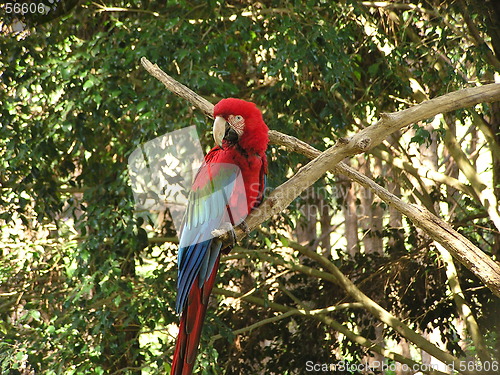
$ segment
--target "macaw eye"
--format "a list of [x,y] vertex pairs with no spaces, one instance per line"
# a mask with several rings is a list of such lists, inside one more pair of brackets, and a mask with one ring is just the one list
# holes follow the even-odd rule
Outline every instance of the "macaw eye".
[[239,135],[243,133],[245,126],[245,121],[243,116],[239,115],[229,115],[228,117],[228,121],[231,125],[232,128],[236,130]]

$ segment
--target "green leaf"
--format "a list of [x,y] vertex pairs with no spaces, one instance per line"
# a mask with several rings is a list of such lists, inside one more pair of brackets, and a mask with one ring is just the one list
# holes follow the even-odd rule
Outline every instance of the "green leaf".
[[85,91],[94,86],[94,78],[92,77],[86,81],[83,86],[83,90]]
[[41,321],[41,313],[37,310],[30,310],[29,315],[31,317],[35,320],[37,321]]

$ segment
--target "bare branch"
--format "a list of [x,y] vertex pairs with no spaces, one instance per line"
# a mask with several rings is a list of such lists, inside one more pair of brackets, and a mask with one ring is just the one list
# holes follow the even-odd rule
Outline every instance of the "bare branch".
[[[411,219],[414,224],[421,228],[432,238],[448,250],[452,256],[474,273],[494,294],[500,297],[500,266],[467,239],[454,230],[450,225],[423,208],[406,203],[373,181],[340,161],[346,157],[365,151],[379,144],[390,134],[406,126],[441,113],[475,105],[484,102],[500,101],[500,84],[495,83],[479,87],[464,89],[427,101],[396,113],[384,114],[379,122],[364,129],[348,140],[343,140],[322,153],[306,143],[294,137],[271,130],[269,134],[271,143],[284,146],[288,149],[302,154],[314,160],[299,170],[292,178],[281,185],[255,210],[247,218],[248,227],[252,230],[284,209],[304,190],[311,185],[328,170],[343,174],[373,191],[383,200]],[[209,117],[213,117],[213,105],[203,98],[162,71],[158,66],[153,64],[143,57],[140,62],[151,74],[162,82],[168,89],[200,109]],[[236,227],[238,239],[242,239],[247,233]]]
[[[452,355],[447,353],[436,346],[413,330],[406,324],[398,318],[386,310],[366,295],[335,266],[330,260],[305,246],[298,244],[290,245],[301,253],[309,258],[316,260],[327,272],[328,277],[323,279],[334,282],[345,290],[347,294],[362,304],[365,309],[378,319],[391,327],[403,337],[412,342],[418,347],[444,363],[455,366],[455,368],[459,365],[459,361]],[[270,255],[257,255],[264,259]],[[284,261],[281,261],[283,266],[287,266]],[[299,265],[302,269],[307,266]],[[295,268],[294,264],[290,267]]]
[[[288,311],[272,317],[261,320],[255,323],[243,328],[235,330],[231,334],[236,335],[250,331],[260,327],[286,318],[293,315],[303,315],[306,310],[300,309],[290,309]],[[342,303],[342,304],[330,306],[325,308],[307,311],[309,315],[315,315],[324,314],[345,309],[357,309],[362,308],[362,304],[358,303]],[[224,337],[221,334],[213,335],[210,341],[212,343]],[[237,297],[230,297],[233,298],[241,299],[245,300],[246,294],[243,294]]]
[[124,8],[122,7],[110,7],[94,2],[91,3],[98,8],[97,12],[127,12],[134,13],[132,12],[140,13],[144,13],[152,15],[156,17],[158,17],[161,15],[157,12],[155,12],[143,9]]
[[[285,314],[309,316],[317,319],[339,332],[343,334],[352,341],[373,351],[381,354],[385,357],[406,364],[412,368],[418,368],[422,367],[422,372],[435,375],[445,375],[444,373],[433,369],[428,366],[421,366],[416,362],[397,353],[388,350],[366,338],[355,333],[329,316],[325,314],[329,308],[324,309],[312,310],[298,309],[286,306],[251,295],[244,295],[231,291],[214,287],[212,293],[222,295],[227,297],[238,298],[263,307],[267,307]],[[339,308],[343,306],[340,305],[332,308]]]
[[371,190],[387,203],[395,208],[400,212],[411,219],[414,224],[422,229],[434,240],[439,243],[449,251],[453,256],[456,259],[465,266],[479,278],[495,295],[500,296],[500,266],[482,251],[466,238],[453,229],[450,225],[424,208],[419,206],[405,203],[401,199],[380,186],[370,179],[351,168],[340,171],[345,175]]
[[184,85],[183,85],[168,75],[155,64],[152,64],[149,60],[144,57],[141,58],[141,63],[146,70],[154,77],[164,84],[167,89],[182,98],[188,100],[192,104],[203,112],[207,116],[211,118],[213,117],[213,105],[209,102]]

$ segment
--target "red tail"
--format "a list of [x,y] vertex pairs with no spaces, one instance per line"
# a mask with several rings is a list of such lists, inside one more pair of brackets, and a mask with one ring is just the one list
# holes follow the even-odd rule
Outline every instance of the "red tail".
[[189,294],[187,302],[182,314],[179,327],[179,332],[176,343],[172,364],[171,375],[191,375],[195,362],[201,333],[210,294],[217,274],[219,263],[219,256],[216,261],[211,274],[201,289],[198,285],[198,276],[194,281],[193,285]]

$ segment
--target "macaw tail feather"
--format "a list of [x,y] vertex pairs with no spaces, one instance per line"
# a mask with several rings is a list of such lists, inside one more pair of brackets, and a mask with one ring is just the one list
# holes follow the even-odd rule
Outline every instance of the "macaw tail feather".
[[218,256],[211,274],[201,288],[199,286],[199,275],[194,281],[181,317],[179,329],[179,333],[177,339],[172,364],[171,375],[191,375],[195,362],[203,324],[207,308],[209,297],[214,284],[218,269],[220,256]]

